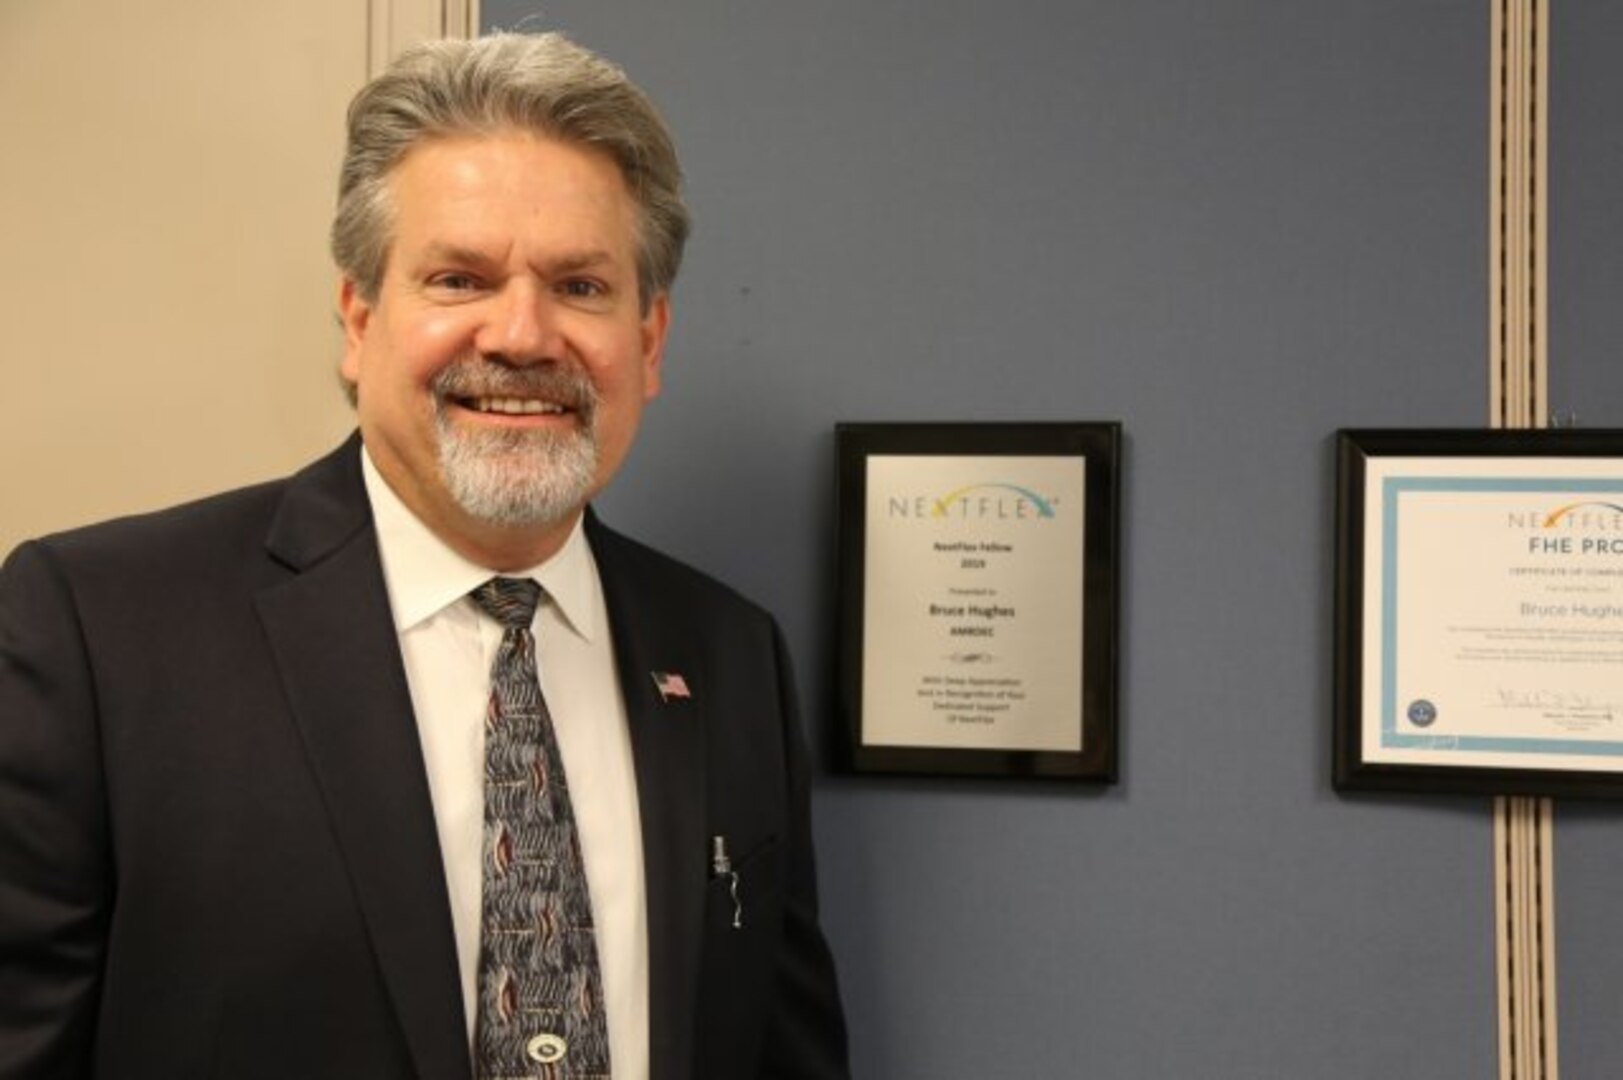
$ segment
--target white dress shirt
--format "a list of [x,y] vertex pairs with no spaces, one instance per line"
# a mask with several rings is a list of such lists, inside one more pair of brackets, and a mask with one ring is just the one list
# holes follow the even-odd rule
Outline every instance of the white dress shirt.
[[[611,1066],[616,1080],[644,1080],[648,1075],[647,957],[644,877],[636,784],[625,707],[618,680],[600,578],[579,522],[560,551],[543,565],[503,576],[534,578],[545,590],[533,623],[540,682],[556,732],[574,812],[593,912],[606,1006]],[[483,720],[490,691],[490,675],[502,632],[496,621],[481,612],[467,594],[495,574],[462,558],[415,517],[392,491],[363,449],[363,474],[377,529],[381,560],[426,765],[448,889],[471,1043],[477,1008],[477,979],[481,917],[484,744]]]

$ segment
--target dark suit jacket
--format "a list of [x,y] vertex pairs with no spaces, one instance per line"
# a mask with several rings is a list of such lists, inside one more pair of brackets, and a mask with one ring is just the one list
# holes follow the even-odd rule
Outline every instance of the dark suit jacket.
[[[449,908],[426,778],[354,440],[291,479],[21,545],[0,570],[0,1077],[460,1079],[470,1070]],[[713,581],[591,521],[588,534],[603,579],[634,750],[647,884],[653,1080],[846,1076],[844,1034],[830,957],[817,924],[806,771],[785,647],[769,616]],[[708,838],[726,836],[740,880],[744,927],[735,930],[725,880],[710,880]],[[661,700],[650,672],[682,673],[692,698]]]

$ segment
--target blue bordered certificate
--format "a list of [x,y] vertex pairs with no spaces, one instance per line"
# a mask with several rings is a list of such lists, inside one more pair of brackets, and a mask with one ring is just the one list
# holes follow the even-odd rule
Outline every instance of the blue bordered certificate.
[[1496,454],[1442,454],[1422,435],[1416,453],[1371,453],[1371,447],[1399,436],[1347,433],[1354,441],[1342,451],[1358,458],[1357,506],[1358,536],[1342,538],[1357,555],[1357,594],[1346,598],[1357,610],[1356,672],[1356,723],[1341,733],[1338,780],[1416,769],[1468,770],[1492,777],[1507,794],[1561,789],[1561,779],[1600,774],[1623,778],[1623,459],[1572,452],[1571,433],[1519,433],[1527,452],[1515,454],[1504,433],[1447,434],[1486,440]]

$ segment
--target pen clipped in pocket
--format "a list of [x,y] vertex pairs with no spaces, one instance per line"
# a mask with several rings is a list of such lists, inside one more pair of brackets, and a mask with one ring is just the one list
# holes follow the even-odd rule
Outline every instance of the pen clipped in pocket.
[[769,835],[740,856],[735,856],[728,837],[722,833],[710,837],[709,868],[712,887],[725,890],[731,905],[730,927],[734,930],[744,929],[745,903],[747,898],[746,871],[753,864],[759,864],[777,848],[777,835]]

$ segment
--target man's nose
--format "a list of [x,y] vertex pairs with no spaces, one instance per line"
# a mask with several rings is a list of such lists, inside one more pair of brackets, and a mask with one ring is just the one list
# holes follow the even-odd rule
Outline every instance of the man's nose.
[[529,282],[511,282],[495,297],[490,313],[475,343],[481,355],[519,365],[562,359],[562,336],[559,331],[553,298],[544,290]]

